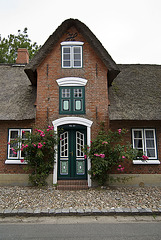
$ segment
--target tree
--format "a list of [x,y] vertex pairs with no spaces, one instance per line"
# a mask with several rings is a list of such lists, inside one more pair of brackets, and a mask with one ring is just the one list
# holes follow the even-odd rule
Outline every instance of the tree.
[[18,48],[24,48],[28,49],[29,54],[29,58],[31,59],[41,46],[38,46],[36,42],[35,41],[32,45],[31,41],[28,36],[27,31],[29,29],[25,28],[24,29],[22,33],[19,29],[17,35],[12,34],[8,35],[8,38],[2,38],[0,34],[0,63],[15,63],[17,56],[17,52]]

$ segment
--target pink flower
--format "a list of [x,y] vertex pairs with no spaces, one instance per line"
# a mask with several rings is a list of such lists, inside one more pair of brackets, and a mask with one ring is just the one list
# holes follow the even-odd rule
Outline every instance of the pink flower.
[[84,158],[87,159],[87,155],[84,155]]
[[45,137],[45,134],[40,134],[40,136]]
[[36,147],[36,144],[32,143],[33,146]]
[[21,161],[22,164],[24,161],[24,159],[19,160]]
[[107,144],[109,143],[105,141],[103,142],[101,143],[103,144]]
[[127,157],[123,156],[122,155],[122,159],[125,159]]
[[50,131],[50,129],[47,129],[47,131]]
[[44,146],[46,143],[47,142],[43,142]]
[[117,169],[119,171],[123,172],[124,170],[124,166],[123,168],[120,164]]
[[10,142],[8,142],[8,145],[10,145]]
[[44,146],[40,143],[38,143],[38,148],[42,148]]
[[62,138],[59,139],[62,140]]
[[94,156],[99,156],[97,157],[101,156],[98,154],[94,154]]
[[144,160],[148,160],[149,159],[148,156],[143,155],[142,158]]
[[118,133],[120,134],[122,130],[123,129],[118,129]]
[[25,132],[26,131],[22,131],[23,135]]
[[100,154],[101,159],[102,158],[105,158],[105,154]]

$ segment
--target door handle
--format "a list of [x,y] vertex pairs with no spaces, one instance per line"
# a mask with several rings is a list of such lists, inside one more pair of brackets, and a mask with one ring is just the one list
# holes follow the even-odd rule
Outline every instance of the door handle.
[[73,151],[70,152],[71,156],[73,156]]

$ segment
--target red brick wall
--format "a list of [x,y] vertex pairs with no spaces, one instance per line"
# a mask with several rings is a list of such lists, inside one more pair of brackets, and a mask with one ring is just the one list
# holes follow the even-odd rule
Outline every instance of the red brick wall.
[[[108,127],[108,101],[107,78],[107,69],[103,63],[81,34],[73,27],[66,32],[75,33],[79,33],[75,39],[75,40],[84,42],[83,49],[83,68],[79,69],[63,69],[61,66],[61,42],[65,41],[68,35],[64,34],[56,45],[53,49],[37,69],[38,78],[37,87],[37,124],[45,126],[58,118],[66,116],[64,115],[59,115],[59,87],[56,81],[57,79],[65,77],[77,77],[84,78],[88,80],[87,84],[85,87],[85,96],[86,114],[80,115],[78,117],[84,117],[88,119],[93,121],[92,130],[93,135],[97,132],[100,122],[105,122]],[[47,67],[48,69],[48,76],[47,73]]]
[[11,165],[5,164],[5,160],[7,159],[7,152],[8,134],[8,129],[11,128],[32,128],[34,122],[30,120],[26,120],[28,121],[0,121],[0,157],[0,174],[10,174],[21,173],[25,173],[23,169],[25,167],[22,165]]
[[[129,131],[128,132],[126,136],[125,141],[129,141],[131,144],[131,129],[134,128],[152,128],[156,129],[157,145],[158,155],[158,159],[161,160],[161,137],[161,121],[110,121],[110,127],[113,131],[114,130],[121,128],[125,128]],[[121,165],[125,167],[124,173],[129,174],[158,174],[156,173],[161,174],[161,165],[134,165],[131,160],[130,162],[123,162],[125,163]],[[118,173],[118,172],[115,167],[112,173]]]

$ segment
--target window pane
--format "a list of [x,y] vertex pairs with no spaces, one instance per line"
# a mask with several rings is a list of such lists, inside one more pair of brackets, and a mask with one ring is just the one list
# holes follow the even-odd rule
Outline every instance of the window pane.
[[80,60],[81,59],[81,55],[79,54],[75,54],[74,56],[74,60]]
[[142,131],[138,130],[137,132],[135,129],[134,134],[134,138],[142,138]]
[[154,138],[153,131],[154,130],[146,130],[145,132],[146,138]]
[[79,53],[77,54],[81,54],[81,47],[74,47],[74,54]]
[[155,148],[154,144],[154,140],[146,140],[146,147],[149,148]]
[[63,61],[63,66],[66,67],[70,67],[70,61]]
[[82,89],[74,89],[74,95],[75,99],[77,97],[82,97]]
[[81,47],[76,47],[72,48],[74,49],[74,57],[73,55],[74,59],[74,67],[81,67]]
[[63,49],[63,53],[70,53],[70,47],[64,47]]
[[70,89],[62,89],[62,98],[70,98]]
[[147,156],[150,157],[155,157],[155,149],[147,149]]
[[64,54],[64,61],[69,60],[70,60],[70,54]]
[[18,131],[14,130],[10,131],[10,138],[13,139],[17,138],[18,136]]
[[81,61],[74,61],[74,66],[77,67],[81,67]]
[[82,101],[80,100],[75,100],[75,110],[78,111],[82,110]]
[[134,148],[141,149],[143,148],[142,144],[142,140],[136,139],[134,141]]
[[64,111],[68,111],[69,109],[69,100],[63,100],[63,109]]

